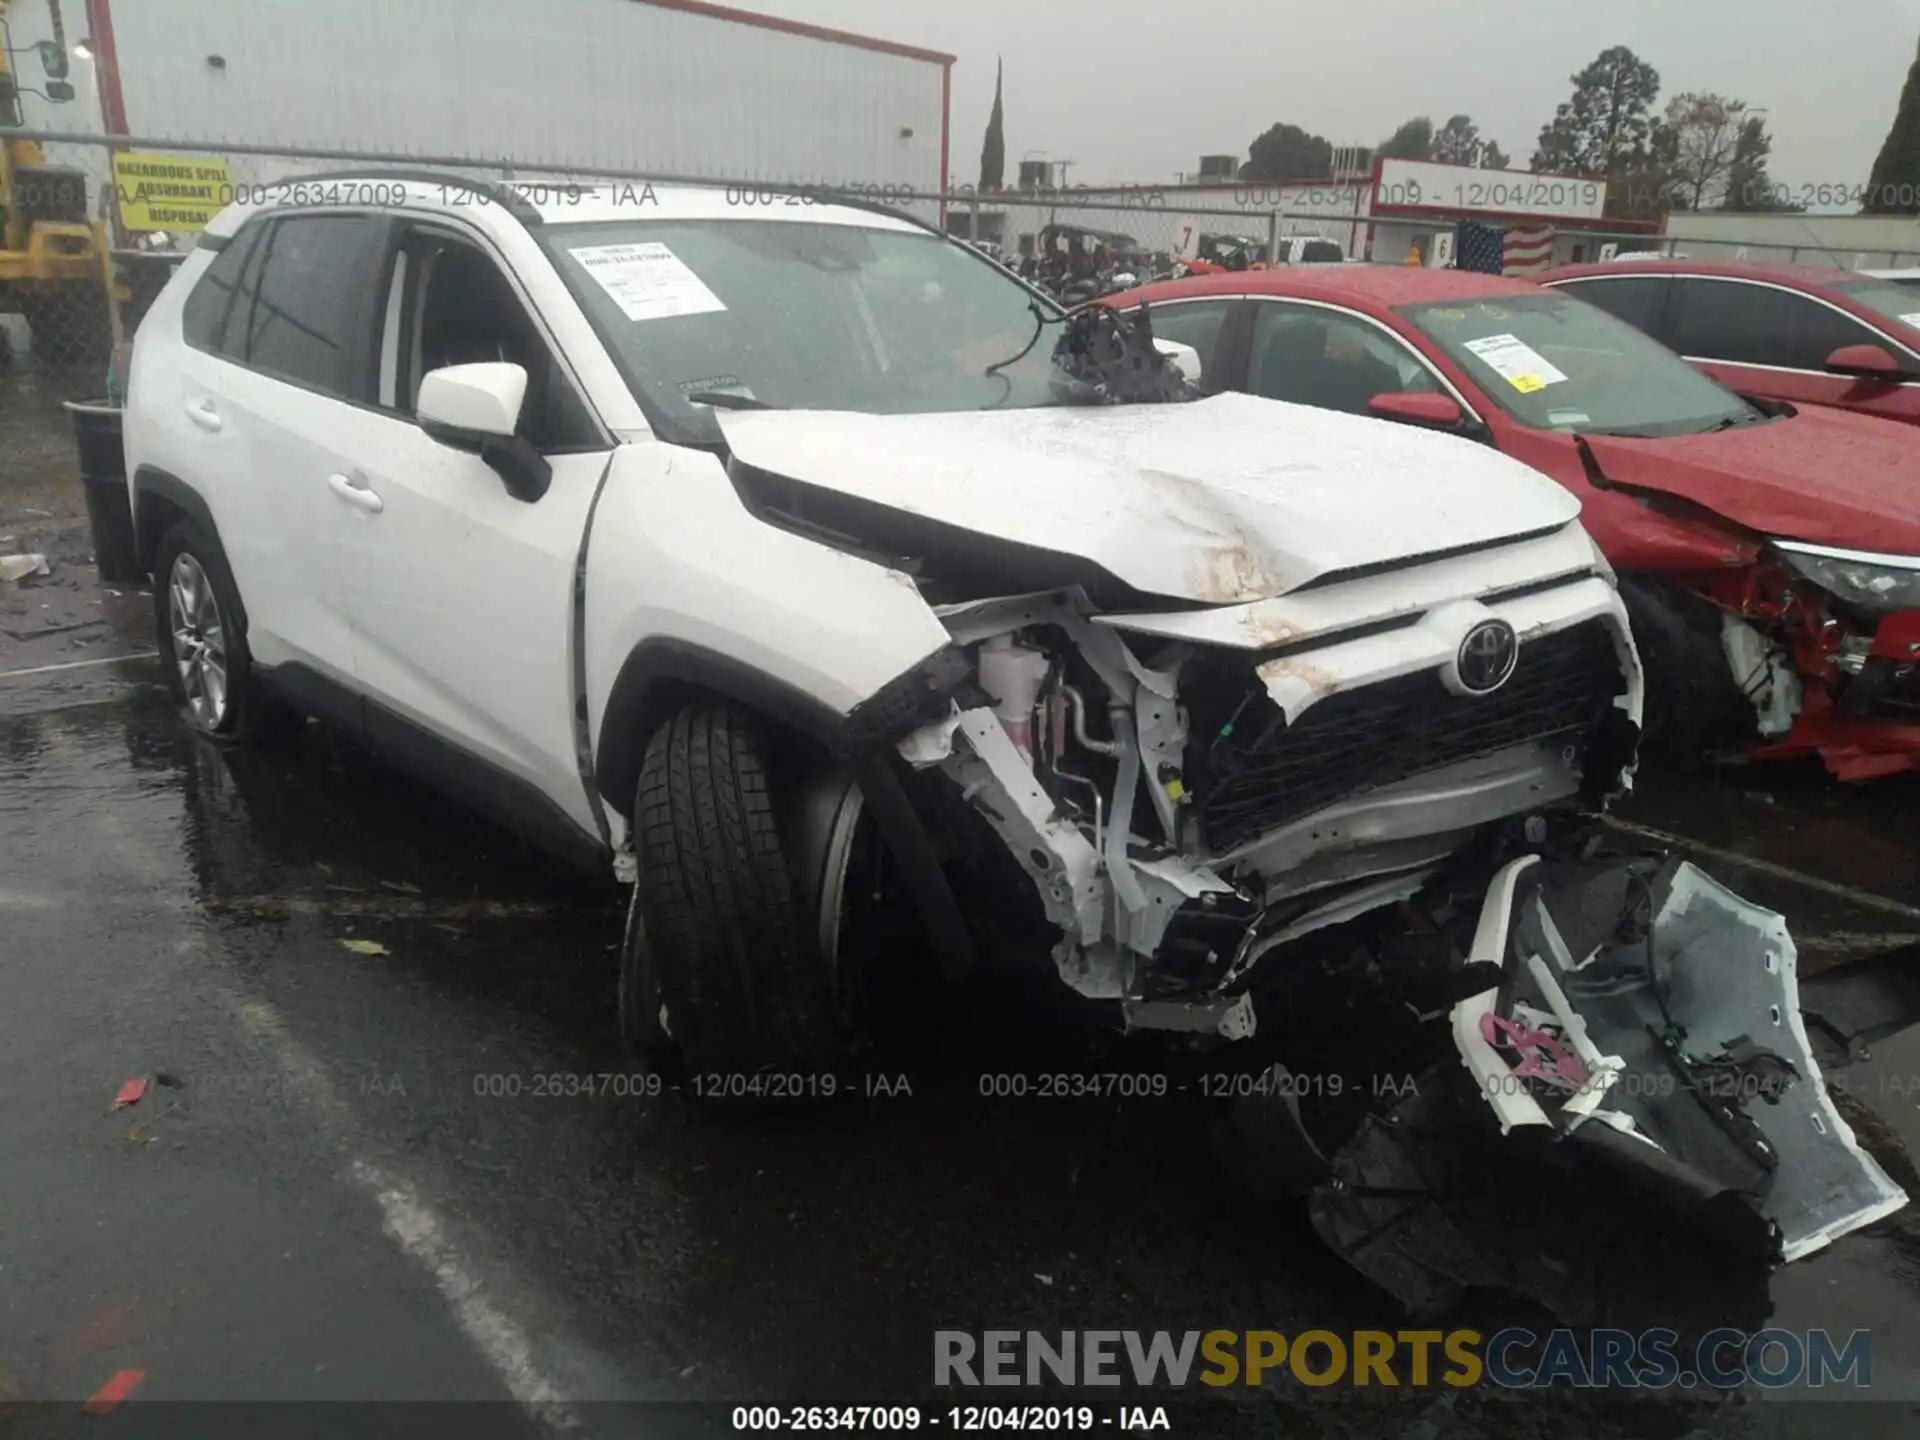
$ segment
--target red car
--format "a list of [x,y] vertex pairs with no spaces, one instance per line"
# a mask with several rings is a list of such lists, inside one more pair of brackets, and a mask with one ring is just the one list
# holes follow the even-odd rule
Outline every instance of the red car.
[[1541,283],[1573,293],[1638,327],[1742,395],[1858,410],[1911,424],[1920,424],[1920,293],[1895,283],[1845,269],[1679,260],[1635,260],[1559,268],[1539,277]]
[[1348,266],[1243,272],[1159,283],[1103,300],[1122,310],[1149,301],[1155,335],[1195,347],[1206,391],[1234,390],[1427,426],[1493,445],[1544,472],[1582,498],[1584,523],[1620,575],[1650,678],[1649,745],[1677,755],[1732,752],[1756,757],[1816,753],[1844,780],[1920,769],[1920,446],[1903,426],[1835,410],[1738,397],[1633,327],[1567,293],[1485,274],[1395,266]]

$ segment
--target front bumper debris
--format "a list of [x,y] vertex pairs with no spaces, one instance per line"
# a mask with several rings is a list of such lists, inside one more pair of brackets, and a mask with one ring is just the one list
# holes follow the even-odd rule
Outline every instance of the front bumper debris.
[[1543,861],[1528,855],[1500,868],[1483,902],[1469,957],[1498,982],[1456,1003],[1449,1018],[1459,1066],[1442,1065],[1389,1114],[1369,1118],[1341,1149],[1312,1203],[1316,1228],[1355,1265],[1415,1309],[1442,1307],[1462,1288],[1486,1283],[1529,1290],[1568,1316],[1587,1308],[1571,1264],[1539,1260],[1568,1243],[1616,1267],[1683,1266],[1739,1253],[1757,1272],[1803,1257],[1904,1207],[1908,1197],[1860,1147],[1830,1097],[1801,1013],[1794,945],[1782,917],[1749,904],[1687,862],[1672,860]]

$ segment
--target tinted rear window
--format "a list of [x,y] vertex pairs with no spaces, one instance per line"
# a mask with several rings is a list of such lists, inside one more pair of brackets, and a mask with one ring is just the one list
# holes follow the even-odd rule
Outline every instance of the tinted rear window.
[[264,226],[256,223],[242,228],[217,255],[186,300],[182,314],[183,337],[193,347],[216,352],[221,349],[225,329],[248,257]]
[[1646,333],[1658,336],[1660,309],[1669,281],[1661,277],[1627,277],[1623,276],[1580,280],[1556,287],[1602,309]]
[[1723,280],[1689,278],[1677,282],[1670,319],[1672,346],[1686,356],[1732,363],[1822,371],[1828,356],[1843,346],[1877,343],[1877,335],[1861,323],[1811,297],[1766,285]]
[[[355,388],[354,349],[370,342],[370,336],[357,334],[353,317],[361,311],[374,225],[370,217],[355,215],[314,215],[279,221],[264,241],[264,262],[258,290],[246,320],[243,361],[255,368],[336,394],[349,395]],[[227,336],[227,351],[235,350],[238,309]]]

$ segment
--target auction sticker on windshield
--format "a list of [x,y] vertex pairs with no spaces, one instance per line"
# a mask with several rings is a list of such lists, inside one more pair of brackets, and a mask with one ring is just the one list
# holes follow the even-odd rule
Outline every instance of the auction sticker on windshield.
[[685,263],[661,242],[646,242],[573,248],[568,252],[620,307],[628,319],[638,321],[723,311],[727,307]]
[[1513,334],[1506,333],[1466,342],[1464,347],[1522,393],[1532,393],[1553,384],[1566,381],[1568,377]]

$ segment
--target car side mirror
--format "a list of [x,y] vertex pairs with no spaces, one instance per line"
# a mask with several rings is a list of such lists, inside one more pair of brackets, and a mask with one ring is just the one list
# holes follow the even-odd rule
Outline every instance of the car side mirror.
[[1450,396],[1434,391],[1390,391],[1377,394],[1368,402],[1368,411],[1376,417],[1434,429],[1455,430],[1462,428],[1465,417],[1462,407]]
[[1203,367],[1199,353],[1195,347],[1180,342],[1156,337],[1154,343],[1156,350],[1169,361],[1184,378],[1196,385],[1201,384]]
[[489,362],[444,367],[426,373],[421,382],[415,410],[424,432],[438,442],[479,456],[500,478],[511,496],[528,504],[541,499],[551,485],[551,466],[517,431],[528,382],[527,370],[517,364]]
[[1883,347],[1872,344],[1859,344],[1842,347],[1833,352],[1824,363],[1828,372],[1894,384],[1914,377],[1914,373],[1904,367]]

